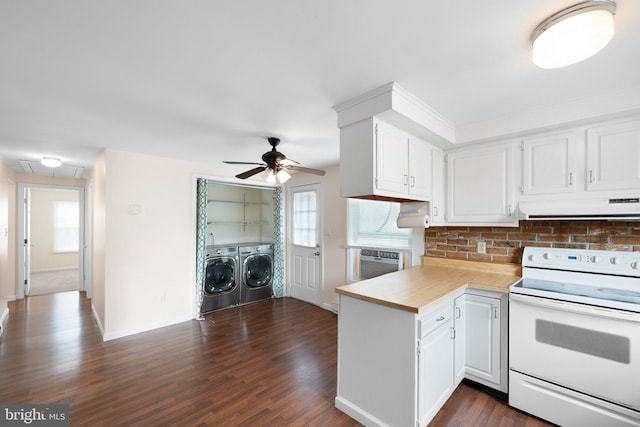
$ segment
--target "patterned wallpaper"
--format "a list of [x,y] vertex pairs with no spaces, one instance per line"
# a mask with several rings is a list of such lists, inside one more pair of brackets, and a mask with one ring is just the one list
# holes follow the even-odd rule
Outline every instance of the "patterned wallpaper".
[[[640,221],[520,221],[518,227],[475,227],[457,226],[433,227],[425,229],[425,255],[428,256],[478,261],[520,264],[524,246],[627,251],[640,251]],[[477,241],[486,241],[486,254],[477,253]]]

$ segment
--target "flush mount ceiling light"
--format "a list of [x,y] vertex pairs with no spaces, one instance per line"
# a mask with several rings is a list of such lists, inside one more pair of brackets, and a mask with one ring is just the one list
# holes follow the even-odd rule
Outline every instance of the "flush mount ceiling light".
[[41,164],[47,167],[54,168],[61,167],[62,163],[60,159],[55,157],[43,157],[41,160]]
[[558,12],[546,19],[538,25],[531,35],[531,41],[533,45],[533,61],[537,66],[547,69],[563,67],[579,62],[595,54],[604,48],[612,38],[614,33],[613,15],[616,10],[616,2],[608,0],[592,0],[582,2],[569,7]]

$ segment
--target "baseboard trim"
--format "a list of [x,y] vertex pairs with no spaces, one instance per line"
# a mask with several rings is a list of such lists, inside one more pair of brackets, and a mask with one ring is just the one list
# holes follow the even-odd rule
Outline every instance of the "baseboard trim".
[[4,329],[4,323],[7,318],[8,318],[9,314],[9,308],[7,307],[5,307],[3,312],[1,316],[0,317],[0,337],[3,333]]
[[331,311],[336,314],[338,314],[338,305],[336,304],[323,303],[322,306],[322,308],[327,309],[325,310]]
[[35,269],[31,269],[30,272],[33,273],[41,273],[52,272],[70,270],[79,270],[79,267],[75,266],[77,267],[57,267],[53,268]]
[[13,302],[17,300],[18,299],[17,296],[13,295],[12,296],[8,296],[7,299],[8,302]]
[[103,341],[107,341],[128,336],[153,330],[183,322],[192,320],[194,318],[189,315],[187,316],[182,316],[167,320],[150,324],[146,326],[139,328],[109,332],[103,333]]
[[336,396],[335,401],[335,407],[357,421],[367,426],[378,426],[382,427],[388,425],[383,422],[366,411],[362,410],[361,408],[347,400],[339,396]]
[[100,333],[103,338],[103,342],[104,340],[104,334],[105,336],[104,328],[102,324],[99,316],[94,305],[95,304],[91,304],[91,309],[94,320],[95,320],[100,332]]

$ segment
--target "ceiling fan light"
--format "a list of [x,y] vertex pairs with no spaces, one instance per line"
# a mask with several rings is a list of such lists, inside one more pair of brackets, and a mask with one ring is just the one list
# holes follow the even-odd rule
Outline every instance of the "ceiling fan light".
[[266,182],[270,184],[275,184],[276,182],[276,176],[272,169],[265,169],[264,171],[260,173],[260,177]]
[[541,23],[534,31],[531,38],[533,45],[532,60],[538,66],[546,69],[559,68],[579,62],[592,56],[604,48],[614,36],[614,24],[613,17],[616,5],[611,1],[593,0],[580,3],[563,10],[551,16]]
[[54,168],[61,167],[62,163],[60,159],[55,157],[48,157],[46,156],[41,158],[41,164],[47,167]]
[[281,170],[277,172],[276,177],[277,178],[276,180],[279,184],[283,184],[291,178],[291,175],[283,169],[281,169]]

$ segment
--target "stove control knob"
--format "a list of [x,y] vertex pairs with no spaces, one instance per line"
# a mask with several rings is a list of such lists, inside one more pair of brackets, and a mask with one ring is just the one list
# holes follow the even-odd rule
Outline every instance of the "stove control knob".
[[636,261],[635,261],[631,263],[631,268],[634,269],[640,269],[640,262]]
[[531,261],[535,261],[539,258],[535,255],[529,255],[528,259]]
[[545,258],[543,259],[550,260],[554,258],[554,255],[551,253],[547,253],[549,252],[545,253],[544,253],[543,257]]
[[610,260],[610,263],[615,265],[620,264],[620,258],[616,257],[612,257]]
[[601,261],[601,257],[597,256],[592,256],[589,258],[592,263],[597,263]]

